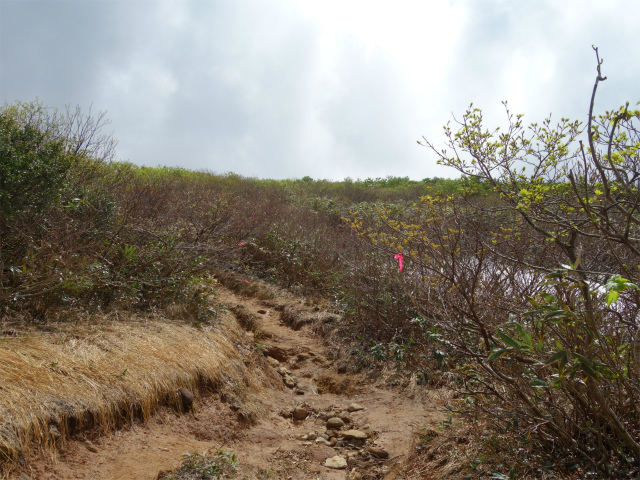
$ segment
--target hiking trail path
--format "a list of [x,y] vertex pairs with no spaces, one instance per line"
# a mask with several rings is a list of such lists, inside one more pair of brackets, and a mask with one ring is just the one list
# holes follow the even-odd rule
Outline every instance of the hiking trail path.
[[[395,472],[413,448],[414,434],[423,428],[438,425],[443,418],[443,404],[436,393],[414,385],[390,388],[365,373],[355,374],[339,373],[338,363],[309,325],[296,330],[284,324],[277,300],[263,300],[238,296],[221,285],[217,291],[217,301],[233,312],[241,309],[258,319],[261,334],[259,342],[269,356],[268,362],[290,386],[262,391],[260,397],[264,414],[252,426],[242,425],[233,403],[215,394],[195,396],[193,411],[182,414],[163,408],[147,423],[137,423],[90,441],[77,436],[69,441],[63,451],[32,460],[19,478],[23,480],[81,479],[92,480],[156,480],[180,465],[184,453],[219,449],[236,453],[239,464],[235,479],[322,480],[399,479]],[[347,467],[338,469],[325,466],[327,459],[337,456],[348,462]],[[314,309],[297,297],[286,300],[311,313]],[[340,418],[345,425],[334,428],[327,428],[328,418]],[[367,439],[359,439],[360,434],[343,434],[353,430],[366,433]],[[293,416],[303,417],[306,410],[306,418],[297,421]]]

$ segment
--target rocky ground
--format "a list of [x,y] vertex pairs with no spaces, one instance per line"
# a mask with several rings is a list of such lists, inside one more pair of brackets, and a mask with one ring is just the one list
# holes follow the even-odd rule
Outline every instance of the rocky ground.
[[[253,409],[245,409],[239,396],[194,391],[193,407],[185,415],[163,409],[150,421],[144,424],[135,424],[109,435],[89,431],[75,436],[61,451],[31,458],[15,478],[25,479],[168,479],[188,452],[233,451],[238,461],[238,468],[231,479],[316,479],[320,480],[393,479],[412,448],[415,433],[439,424],[443,418],[441,402],[435,392],[425,390],[411,382],[401,387],[391,387],[379,376],[349,375],[332,348],[328,348],[314,331],[320,325],[331,326],[333,315],[293,297],[262,300],[238,296],[222,286],[215,301],[224,304],[247,330],[247,345],[253,345],[266,356],[271,374],[282,378],[282,387],[262,392]],[[190,403],[189,394],[185,392],[184,402]]]

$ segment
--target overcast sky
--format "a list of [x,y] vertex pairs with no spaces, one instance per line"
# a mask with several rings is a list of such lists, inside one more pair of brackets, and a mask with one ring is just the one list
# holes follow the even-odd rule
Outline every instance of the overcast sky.
[[331,179],[406,176],[416,179],[435,176],[458,177],[457,172],[436,165],[434,155],[415,142],[422,137],[442,143],[442,126],[455,115],[460,116],[471,102],[483,109],[489,125],[505,124],[501,100],[508,100],[513,113],[524,113],[528,122],[541,122],[547,115],[585,120],[596,71],[592,43],[599,47],[607,81],[601,85],[596,106],[600,111],[640,100],[640,2],[634,0],[501,1],[497,0],[416,1],[246,0],[0,0],[0,101],[7,102],[39,100],[57,108],[68,104],[108,111],[120,158],[139,164],[177,166],[220,173],[231,172],[263,178],[324,178]]

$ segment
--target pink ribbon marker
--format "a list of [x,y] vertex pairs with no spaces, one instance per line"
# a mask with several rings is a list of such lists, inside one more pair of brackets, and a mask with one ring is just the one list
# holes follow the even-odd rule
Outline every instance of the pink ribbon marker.
[[242,242],[240,242],[236,245],[241,246],[245,244],[246,243]]
[[246,280],[243,281],[248,284],[250,283],[250,282]]
[[399,271],[401,272],[403,268],[403,254],[401,253],[399,253],[394,256],[394,259],[397,259],[399,262]]

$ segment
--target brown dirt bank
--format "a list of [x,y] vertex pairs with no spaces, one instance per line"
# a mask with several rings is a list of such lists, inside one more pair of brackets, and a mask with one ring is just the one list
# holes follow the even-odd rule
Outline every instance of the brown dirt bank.
[[[213,303],[222,314],[214,325],[198,326],[152,319],[121,322],[110,321],[55,333],[33,332],[27,336],[7,337],[0,345],[3,367],[0,380],[0,414],[13,433],[2,430],[2,441],[14,449],[17,460],[5,474],[8,478],[55,479],[157,479],[180,464],[185,452],[221,449],[235,452],[240,464],[234,478],[305,479],[392,478],[413,447],[414,434],[427,425],[436,425],[443,419],[435,394],[413,384],[402,390],[385,388],[363,375],[339,374],[337,360],[313,328],[334,321],[331,314],[290,295],[271,294],[247,299],[221,286]],[[181,414],[179,386],[196,393],[193,409]],[[345,470],[325,467],[326,459],[339,456],[349,464]],[[29,440],[48,447],[36,452],[25,448]],[[341,418],[343,425],[327,425],[331,417]],[[364,432],[366,437],[359,439],[348,431]],[[242,332],[234,318],[246,329]]]

